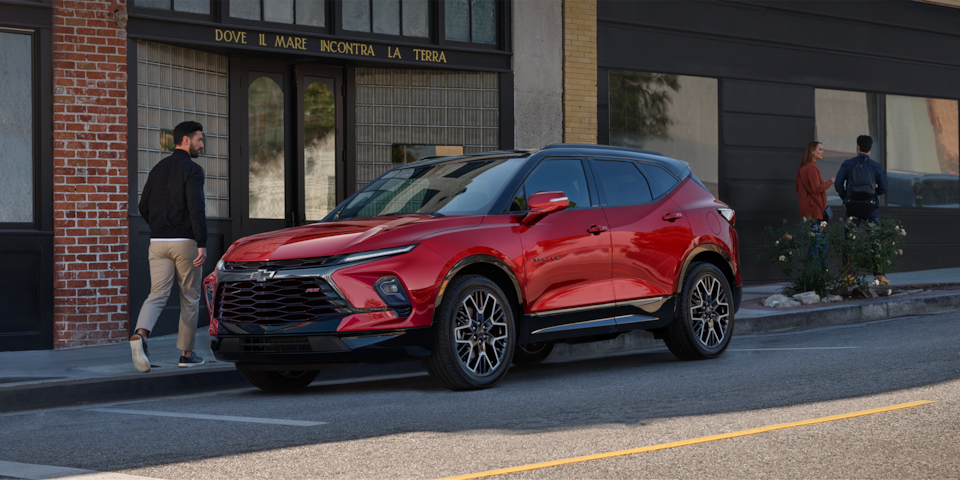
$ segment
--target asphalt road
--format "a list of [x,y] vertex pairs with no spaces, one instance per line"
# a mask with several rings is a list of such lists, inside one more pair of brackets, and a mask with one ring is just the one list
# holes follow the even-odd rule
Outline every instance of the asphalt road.
[[[437,478],[658,445],[926,400],[934,403],[688,445],[515,472],[499,478],[960,478],[960,312],[954,312],[784,333],[735,337],[727,354],[713,361],[681,362],[662,350],[513,369],[496,389],[474,392],[449,392],[425,376],[336,385],[317,385],[290,395],[267,394],[254,389],[120,404],[0,415],[0,478],[36,478],[95,472],[164,479],[309,478]],[[51,466],[83,470],[51,470]]]

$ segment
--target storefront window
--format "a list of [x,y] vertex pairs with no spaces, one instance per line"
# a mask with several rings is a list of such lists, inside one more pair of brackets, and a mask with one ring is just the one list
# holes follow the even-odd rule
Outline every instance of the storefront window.
[[[878,95],[859,92],[815,89],[816,140],[823,144],[824,157],[816,163],[825,180],[836,176],[842,163],[846,160],[856,156],[856,138],[861,135],[869,135],[875,140],[869,156],[883,165],[883,147],[877,136],[878,120],[877,113]],[[834,188],[827,189],[827,205],[842,206],[842,201]],[[796,159],[798,167],[802,156],[802,150]]]
[[609,75],[610,127],[609,141],[611,145],[654,151],[689,163],[692,171],[715,196],[719,196],[718,185],[719,133],[718,104],[718,86],[717,79],[656,73],[612,70]]
[[495,0],[445,0],[445,39],[454,41],[492,44],[496,44],[496,7]]
[[143,0],[134,0],[134,6],[138,7],[159,9],[166,10],[172,10],[178,12],[206,14],[210,14],[210,0],[171,0]]
[[960,169],[957,164],[960,142],[958,135],[958,101],[952,100],[887,95],[885,99],[886,127],[886,164],[889,188],[886,205],[899,206],[952,208],[960,208]]
[[429,32],[428,22],[429,18],[428,4],[427,0],[342,0],[342,17],[343,29],[350,31],[414,37],[429,37]]
[[3,154],[0,158],[0,223],[32,223],[34,219],[34,173],[33,128],[34,119],[32,87],[33,78],[30,63],[32,48],[32,39],[29,35],[0,32],[0,142],[3,146]]
[[[825,180],[836,175],[843,161],[856,156],[856,138],[860,135],[869,135],[875,139],[870,157],[880,163],[887,171],[888,191],[884,198],[887,206],[956,208],[960,207],[960,169],[957,164],[960,153],[960,139],[958,135],[958,101],[952,100],[818,89],[815,94],[816,108],[816,139],[824,144],[825,155],[817,164]],[[832,187],[827,192],[829,205],[842,205],[842,201]],[[878,132],[881,124],[884,128],[882,137]]]
[[229,16],[238,19],[259,21],[320,27],[326,27],[326,18],[325,14],[326,8],[325,0],[229,0]]

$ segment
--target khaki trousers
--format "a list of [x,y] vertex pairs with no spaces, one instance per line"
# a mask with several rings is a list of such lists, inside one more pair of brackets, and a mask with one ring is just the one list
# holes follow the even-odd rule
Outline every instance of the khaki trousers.
[[193,261],[198,257],[198,248],[195,240],[184,240],[180,241],[151,241],[149,248],[149,258],[151,282],[151,292],[142,307],[138,317],[137,328],[152,331],[170,296],[174,278],[177,278],[180,289],[180,322],[177,346],[180,350],[189,351],[194,350],[202,279],[201,268],[193,266]]

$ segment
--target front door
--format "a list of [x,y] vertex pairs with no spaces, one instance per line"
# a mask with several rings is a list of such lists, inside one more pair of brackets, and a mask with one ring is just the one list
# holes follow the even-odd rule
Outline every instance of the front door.
[[239,222],[235,229],[239,237],[320,221],[343,197],[345,189],[342,155],[343,147],[342,119],[343,115],[342,73],[340,69],[312,66],[236,61],[233,76],[233,106],[235,110],[231,139],[239,160],[235,165],[235,199]]

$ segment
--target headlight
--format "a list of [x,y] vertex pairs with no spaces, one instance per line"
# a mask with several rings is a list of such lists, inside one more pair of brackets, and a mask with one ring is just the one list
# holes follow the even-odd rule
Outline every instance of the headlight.
[[418,245],[414,244],[405,246],[357,253],[351,254],[345,256],[336,263],[340,264],[349,263],[383,257],[391,256],[408,252],[413,250]]
[[215,270],[218,272],[222,271],[224,267],[225,263],[222,258],[217,262]]

